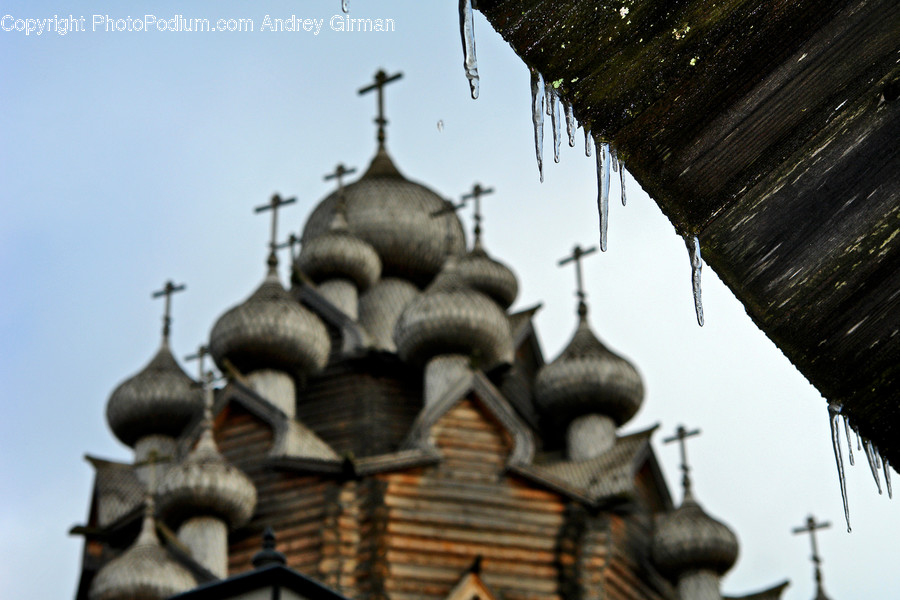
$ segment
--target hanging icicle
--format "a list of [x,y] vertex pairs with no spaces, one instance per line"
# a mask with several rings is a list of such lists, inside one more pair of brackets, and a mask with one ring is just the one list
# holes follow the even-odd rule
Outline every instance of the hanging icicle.
[[583,127],[585,138],[585,153],[586,157],[591,157],[591,152],[592,138],[589,127]]
[[349,13],[349,0],[342,0],[342,11],[345,13]]
[[620,181],[620,190],[622,205],[626,206],[627,203],[626,196],[625,179],[624,174],[625,172],[624,165],[620,159],[618,161],[618,166]]
[[688,250],[692,269],[692,286],[695,309],[697,320],[700,326],[704,326],[704,316],[701,298],[701,272],[702,266],[700,242],[697,236],[682,235]]
[[877,489],[880,495],[883,493],[878,472],[878,467],[875,454],[876,450],[873,444],[867,438],[864,442],[865,450],[870,469],[875,480]]
[[541,75],[535,68],[530,68],[531,84],[532,110],[532,117],[533,123],[536,155],[540,178],[541,183],[544,181],[542,156],[543,148],[543,124],[544,114],[543,110],[544,100],[544,83]]
[[835,457],[839,480],[848,534],[851,530],[849,508],[847,496],[845,476],[844,472],[842,454],[840,446],[840,438],[838,420],[840,416],[840,406],[829,401],[828,407],[829,419],[833,450]]
[[600,223],[600,247],[602,251],[607,251],[608,208],[608,202],[610,175],[609,144],[595,139],[598,186],[598,207]]
[[892,499],[892,491],[890,475],[890,467],[887,458],[883,457],[882,461],[883,465],[883,469],[885,481],[889,499]]
[[575,133],[576,125],[572,103],[565,103],[565,115],[569,147],[575,147]]
[[845,415],[843,418],[844,426],[848,448],[848,453],[849,461],[851,466],[855,466],[850,433],[851,429],[850,428],[849,420]]
[[464,67],[466,76],[469,82],[472,99],[477,99],[479,94],[479,79],[475,49],[474,28],[474,20],[472,6],[472,0],[460,0],[459,5],[459,9],[460,29],[464,54]]
[[550,111],[553,139],[554,162],[559,164],[560,160],[561,131],[560,104],[558,93],[552,85],[548,89],[548,100]]

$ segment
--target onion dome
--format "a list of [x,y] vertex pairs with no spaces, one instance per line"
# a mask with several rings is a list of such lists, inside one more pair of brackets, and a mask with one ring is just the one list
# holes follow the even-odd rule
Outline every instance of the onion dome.
[[123,554],[107,563],[97,574],[92,583],[88,596],[90,600],[162,600],[191,589],[197,585],[196,580],[187,568],[173,560],[161,545],[155,531],[155,523],[152,516],[153,504],[149,500],[140,534],[135,542]]
[[724,524],[708,515],[694,499],[688,490],[681,507],[659,518],[652,543],[652,557],[660,571],[673,578],[686,571],[711,570],[721,575],[731,568],[736,561],[738,553],[738,542],[734,533]]
[[459,275],[455,259],[450,258],[445,267],[428,289],[407,305],[397,322],[394,331],[394,338],[401,360],[421,364],[436,356],[446,354],[461,354],[475,357],[484,367],[491,367],[501,363],[511,363],[513,355],[512,340],[508,320],[502,309],[492,300],[482,293],[468,287]]
[[164,339],[162,346],[152,360],[140,372],[123,382],[114,390],[107,403],[106,414],[109,425],[119,440],[132,448],[141,437],[154,434],[177,437],[201,409],[202,399],[199,389],[195,387],[193,380],[185,373],[177,363]]
[[171,521],[180,522],[193,516],[215,516],[222,519],[232,528],[241,526],[250,519],[256,506],[257,492],[252,482],[241,470],[227,462],[217,449],[211,430],[211,419],[208,415],[202,435],[196,446],[181,463],[171,468],[161,483],[158,491],[161,512]]
[[[448,252],[445,219],[433,219],[431,214],[444,208],[444,200],[428,188],[405,178],[397,169],[384,148],[380,147],[365,174],[358,180],[345,186],[343,192],[346,208],[346,218],[349,231],[373,247],[381,259],[383,276],[409,279],[420,286],[427,285],[441,269]],[[302,236],[304,247],[329,230],[340,198],[340,191],[335,191],[319,203],[306,223]],[[459,219],[454,215],[447,215],[451,222],[450,252],[460,256],[465,250],[465,238]]]
[[472,288],[488,296],[505,309],[512,305],[518,293],[518,283],[515,275],[508,267],[488,256],[480,244],[476,242],[475,247],[459,261],[458,266],[460,277]]
[[356,285],[358,290],[363,291],[372,286],[378,279],[381,273],[381,261],[378,254],[372,246],[355,235],[348,230],[346,220],[340,211],[336,211],[330,230],[304,243],[295,265],[306,275],[316,283],[331,279],[340,278],[349,279]]
[[230,309],[217,320],[210,334],[209,351],[221,368],[226,358],[239,369],[246,372],[262,368],[280,369],[288,373],[314,372],[322,369],[326,364],[330,350],[330,339],[327,331],[320,319],[291,297],[280,282],[274,264],[270,264],[268,274],[258,289],[243,303]]
[[639,410],[643,397],[643,386],[641,376],[630,362],[611,351],[595,336],[588,323],[586,306],[582,303],[579,308],[579,323],[574,335],[559,357],[538,372],[535,383],[535,403],[541,412],[561,422],[567,423],[577,417],[589,414],[601,414],[611,417],[619,426],[628,421]]

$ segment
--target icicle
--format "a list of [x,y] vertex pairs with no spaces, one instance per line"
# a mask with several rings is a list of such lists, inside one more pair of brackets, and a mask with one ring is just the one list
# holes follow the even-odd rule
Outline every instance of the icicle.
[[570,103],[564,104],[569,147],[575,147],[575,132],[576,126],[573,107]]
[[848,501],[847,496],[842,456],[840,445],[840,436],[837,422],[840,416],[840,407],[832,403],[828,404],[829,421],[833,447],[838,473],[843,504],[848,534],[851,530]]
[[887,490],[889,498],[892,499],[892,491],[890,475],[890,467],[888,461],[885,456],[882,461],[883,465],[883,469],[885,480]]
[[[857,447],[858,451],[862,451],[861,439],[859,434],[857,430],[856,432],[855,431],[856,435]],[[849,439],[848,442],[849,444]]]
[[584,127],[585,143],[585,154],[587,157],[591,157],[591,146],[592,138],[590,133],[590,129],[588,127]]
[[618,166],[620,178],[621,199],[623,207],[624,205],[625,207],[627,202],[626,197],[626,193],[624,173],[624,165],[621,160],[618,160]]
[[879,495],[882,494],[882,490],[877,468],[874,447],[869,440],[865,440],[864,445],[870,469],[875,480]]
[[349,13],[349,0],[342,0],[342,11],[345,13]]
[[882,465],[881,464],[881,458],[880,453],[877,447],[873,445],[875,457],[875,465],[877,469],[880,469]]
[[560,162],[560,158],[559,154],[561,142],[561,132],[560,105],[558,93],[551,85],[548,89],[548,102],[550,110],[551,122],[552,126],[554,159],[555,164]]
[[479,92],[479,77],[477,69],[477,63],[475,51],[474,26],[474,20],[472,8],[472,0],[460,0],[459,7],[460,29],[464,54],[464,66],[467,79],[469,80],[471,95],[472,99],[477,99]]
[[543,143],[543,125],[544,83],[541,75],[535,68],[530,68],[531,80],[532,116],[534,131],[536,157],[540,176],[540,181],[543,182],[543,165],[542,161]]
[[614,145],[610,144],[609,147],[610,156],[611,164],[611,168],[613,172],[617,172],[618,168],[617,150]]
[[439,132],[443,132],[444,127],[444,123],[443,120],[438,120],[437,124],[437,128]]
[[610,175],[609,144],[602,142],[599,139],[594,141],[597,148],[596,156],[598,184],[598,206],[600,222],[600,247],[602,251],[607,251],[608,208],[608,202]]
[[848,452],[850,465],[853,466],[855,465],[854,461],[854,457],[852,449],[852,445],[850,433],[850,427],[848,418],[845,415],[843,419],[848,448]]
[[702,266],[701,257],[701,250],[699,240],[697,236],[690,236],[684,235],[683,237],[689,253],[692,270],[692,285],[695,308],[698,324],[704,326],[704,317],[701,296],[701,270]]

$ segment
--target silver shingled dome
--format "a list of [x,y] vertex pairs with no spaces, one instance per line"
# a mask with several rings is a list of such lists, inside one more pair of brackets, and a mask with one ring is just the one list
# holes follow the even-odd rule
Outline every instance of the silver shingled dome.
[[[382,276],[408,279],[420,286],[426,286],[440,270],[447,254],[446,220],[451,218],[451,252],[459,256],[465,251],[465,237],[458,219],[454,214],[444,218],[433,218],[431,214],[445,207],[444,200],[425,186],[408,180],[399,173],[386,151],[380,147],[366,173],[358,180],[345,186],[343,190],[346,206],[346,218],[349,231],[372,246],[380,257],[382,265]],[[304,246],[330,229],[338,198],[339,192],[334,192],[324,199],[312,213],[303,230],[302,239]]]
[[120,384],[112,393],[107,403],[106,414],[109,425],[119,440],[132,448],[141,437],[153,434],[175,437],[181,434],[184,428],[202,409],[202,395],[192,380],[178,365],[165,341],[154,358],[138,373]]
[[193,516],[217,516],[234,529],[249,521],[256,506],[257,494],[255,487],[248,477],[239,469],[227,462],[217,449],[208,425],[204,430],[197,445],[180,464],[174,466],[168,471],[159,488],[158,493],[161,513],[169,520],[178,523]]
[[643,386],[641,376],[630,362],[611,351],[598,340],[587,321],[586,307],[580,310],[579,324],[573,337],[559,357],[538,372],[535,383],[535,403],[540,411],[559,424],[566,424],[577,417],[589,414],[599,414],[611,417],[619,426],[628,421],[639,410],[643,397]]
[[497,304],[482,293],[468,287],[459,275],[454,259],[451,259],[429,288],[422,294],[410,302],[401,314],[394,329],[394,340],[402,360],[422,365],[434,356],[446,354],[460,354],[471,356],[485,369],[502,363],[511,364],[513,356],[512,340],[507,317]]
[[738,542],[734,533],[724,524],[708,515],[688,492],[683,503],[677,510],[658,516],[656,528],[652,543],[652,557],[660,571],[673,579],[685,571],[708,569],[723,574],[733,566],[738,556]]
[[344,228],[334,228],[304,243],[295,265],[311,279],[317,283],[330,279],[342,278],[351,280],[361,292],[367,290],[379,279],[381,272],[381,260],[372,246]]
[[160,544],[155,531],[155,522],[150,514],[152,506],[145,516],[141,532],[137,539],[123,554],[107,563],[97,574],[92,582],[88,596],[89,600],[162,600],[194,588],[197,584],[193,575],[183,566],[171,558],[168,553]]
[[226,358],[239,369],[246,372],[261,368],[279,369],[291,374],[316,372],[326,365],[330,349],[330,341],[328,333],[322,321],[290,296],[279,280],[273,266],[262,284],[245,302],[230,309],[217,320],[210,334],[209,351],[221,369]]
[[472,288],[487,295],[505,309],[509,308],[516,299],[518,292],[518,283],[515,275],[507,266],[491,258],[482,247],[479,242],[474,248],[459,260],[458,267],[461,278]]

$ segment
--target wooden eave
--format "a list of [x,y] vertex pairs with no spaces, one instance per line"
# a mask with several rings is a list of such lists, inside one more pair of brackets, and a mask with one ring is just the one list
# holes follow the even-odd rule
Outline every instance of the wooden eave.
[[828,400],[837,402],[861,434],[871,439],[893,464],[900,464],[900,146],[900,6],[892,0],[743,0],[605,3],[574,0],[479,0],[478,8],[528,66],[536,68],[573,106],[578,120],[615,145],[627,168],[669,218],[679,233],[700,236],[703,257],[744,305],[753,320]]

